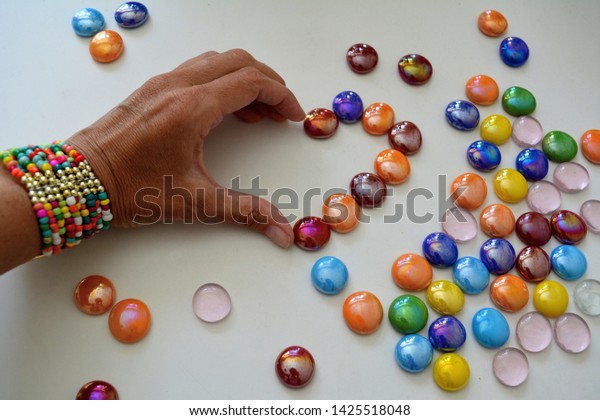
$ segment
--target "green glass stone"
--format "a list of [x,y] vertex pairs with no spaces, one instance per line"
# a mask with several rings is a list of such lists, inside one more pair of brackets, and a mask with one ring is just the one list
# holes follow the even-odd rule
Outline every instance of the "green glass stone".
[[524,88],[516,86],[514,86],[507,89],[502,96],[502,105],[504,110],[509,114],[513,116],[520,116],[529,115],[533,113],[536,107],[536,102],[535,98],[531,92]]
[[423,329],[427,322],[428,318],[428,311],[426,306],[421,299],[413,295],[402,295],[395,299],[390,305],[388,313],[388,318],[394,329],[403,334],[410,334],[415,333]]
[[578,151],[578,147],[577,143],[572,136],[561,131],[551,131],[545,135],[542,144],[542,150],[549,160],[559,163],[572,160],[576,155]]

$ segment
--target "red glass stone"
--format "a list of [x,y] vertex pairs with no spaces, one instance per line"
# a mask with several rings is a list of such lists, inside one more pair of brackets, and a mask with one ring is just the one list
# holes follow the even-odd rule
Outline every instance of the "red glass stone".
[[82,386],[78,393],[77,392],[76,400],[118,400],[118,393],[114,386],[107,382],[97,380],[91,381]]
[[352,196],[361,207],[371,208],[380,207],[382,204],[387,194],[387,188],[385,182],[377,175],[372,173],[364,172],[354,176],[350,184],[350,191]]
[[334,112],[325,108],[315,108],[309,112],[306,116],[303,124],[306,134],[315,139],[325,139],[334,135],[339,125],[339,122]]
[[432,77],[432,66],[428,59],[421,55],[417,54],[409,54],[404,56],[399,60],[398,67],[399,73],[404,82],[411,85],[421,85],[427,82]]
[[534,212],[528,212],[521,215],[516,221],[515,230],[519,238],[527,245],[541,246],[547,243],[552,238],[552,231],[550,223],[546,217],[540,213]]
[[517,257],[515,266],[518,272],[523,279],[527,281],[536,283],[545,280],[550,273],[552,268],[549,256],[544,249],[536,246],[528,246],[521,250]]
[[566,244],[576,244],[583,240],[587,233],[587,227],[583,219],[575,213],[568,210],[559,210],[552,215],[550,221],[552,233],[559,242]]
[[109,329],[114,338],[121,342],[128,344],[136,342],[145,337],[150,328],[151,320],[151,315],[147,305],[143,302],[136,299],[126,299],[117,303],[112,309],[109,315]]
[[351,46],[348,50],[346,56],[347,62],[350,68],[356,73],[363,74],[371,72],[376,66],[378,62],[378,54],[374,48],[367,44],[358,43]]
[[296,245],[305,250],[311,251],[315,251],[326,245],[330,238],[330,226],[321,218],[314,216],[308,216],[297,221],[293,229],[294,235],[294,241]]
[[302,347],[297,345],[288,347],[281,352],[277,358],[275,364],[275,370],[278,377],[283,384],[291,388],[297,389],[306,386],[311,380],[313,376],[315,367],[314,359],[310,352]]
[[79,282],[74,291],[74,301],[76,306],[83,312],[92,315],[102,314],[109,310],[114,302],[115,296],[115,289],[113,283],[105,277],[97,275],[92,275],[85,278]]
[[392,126],[388,134],[389,143],[391,147],[407,155],[412,155],[418,152],[422,144],[422,135],[417,125],[409,121],[401,121]]

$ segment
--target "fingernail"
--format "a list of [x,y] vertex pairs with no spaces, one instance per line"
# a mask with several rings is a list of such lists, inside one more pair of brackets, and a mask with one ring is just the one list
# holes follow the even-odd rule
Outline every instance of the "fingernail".
[[277,245],[283,248],[289,248],[291,244],[291,240],[290,236],[277,226],[269,226],[264,232],[266,236],[270,239]]

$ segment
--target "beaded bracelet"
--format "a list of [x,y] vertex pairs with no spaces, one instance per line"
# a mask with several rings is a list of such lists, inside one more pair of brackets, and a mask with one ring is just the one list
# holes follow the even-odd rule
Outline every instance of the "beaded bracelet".
[[48,145],[14,148],[0,153],[0,158],[13,177],[18,178],[28,191],[38,222],[42,239],[42,255],[47,256],[60,253],[61,249],[73,247],[101,230],[107,230],[113,217],[108,196],[102,184],[92,171],[84,156],[70,146],[58,140]]

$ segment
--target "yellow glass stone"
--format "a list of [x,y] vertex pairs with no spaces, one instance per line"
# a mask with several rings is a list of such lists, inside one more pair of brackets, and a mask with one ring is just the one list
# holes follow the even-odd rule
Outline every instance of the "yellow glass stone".
[[459,312],[460,312],[464,305],[464,295],[461,289],[455,284],[447,280],[440,280],[431,283],[426,292],[426,299],[432,309],[443,315],[454,315]]
[[480,130],[481,138],[496,145],[501,145],[507,142],[511,138],[512,132],[512,126],[510,121],[505,116],[498,114],[492,114],[483,120],[480,126]]
[[456,353],[447,353],[442,355],[435,361],[433,369],[433,376],[436,383],[440,388],[446,391],[458,391],[466,386],[470,377],[470,369],[469,365],[465,359]]
[[533,294],[533,302],[536,310],[547,317],[551,318],[555,318],[563,314],[568,307],[569,299],[568,293],[565,287],[561,284],[552,280],[544,280],[535,287]]
[[497,196],[502,200],[509,203],[516,203],[521,201],[526,197],[528,190],[528,184],[524,176],[518,171],[514,169],[506,168],[508,169],[502,169],[495,174],[494,181],[494,189]]

